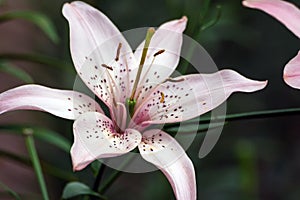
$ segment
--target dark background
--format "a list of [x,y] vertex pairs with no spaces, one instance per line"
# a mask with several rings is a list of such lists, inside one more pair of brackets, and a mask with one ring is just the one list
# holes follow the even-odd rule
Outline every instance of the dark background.
[[[260,80],[268,80],[269,84],[264,90],[250,94],[241,93],[235,94],[227,100],[227,112],[231,113],[299,107],[300,91],[291,88],[284,83],[282,77],[284,65],[297,54],[300,46],[299,39],[273,18],[262,12],[242,7],[241,1],[234,0],[220,1],[216,0],[212,1],[204,21],[199,19],[203,10],[204,1],[188,0],[155,0],[151,1],[117,0],[92,0],[86,1],[102,11],[123,31],[139,27],[157,26],[166,21],[186,15],[189,19],[186,34],[195,39],[205,48],[220,69],[228,68],[233,69],[250,78]],[[196,169],[199,199],[222,200],[231,199],[284,199],[295,200],[300,198],[300,156],[299,115],[277,117],[230,122],[226,125],[217,144],[211,153],[201,160],[197,157],[204,133],[200,133],[188,151]],[[10,0],[0,6],[0,14],[11,10],[35,10],[45,14],[51,18],[59,34],[60,40],[59,44],[52,43],[36,26],[21,20],[16,20],[0,24],[0,54],[7,53],[38,53],[56,58],[72,66],[69,50],[68,25],[60,12],[64,1]],[[160,172],[140,174],[123,173],[105,195],[112,199],[174,199],[171,188],[166,179]],[[33,172],[32,168],[0,155],[0,181],[8,185],[26,199],[36,198],[41,199],[37,182]],[[16,111],[0,115],[0,124],[26,124],[39,125],[58,132],[72,141],[72,121],[57,118],[48,114],[32,111]],[[59,67],[51,67],[23,61],[13,61],[13,63],[31,74],[34,79],[35,83],[57,88],[72,89],[75,73],[73,68],[66,69]],[[39,154],[42,159],[56,166],[71,172],[71,166],[70,155],[63,152],[48,144],[37,141]],[[22,137],[14,135],[1,131],[0,138],[0,149],[20,155],[28,156]],[[66,181],[47,174],[46,179],[49,188],[51,199],[59,199]],[[24,84],[15,78],[4,73],[0,73],[0,92]],[[221,16],[216,25],[202,32],[199,38],[197,26],[210,20],[216,15],[216,5],[221,5]],[[92,185],[91,168],[75,173],[79,177],[88,185]],[[10,199],[7,195],[1,193],[0,199]],[[295,1],[290,1],[299,6]]]

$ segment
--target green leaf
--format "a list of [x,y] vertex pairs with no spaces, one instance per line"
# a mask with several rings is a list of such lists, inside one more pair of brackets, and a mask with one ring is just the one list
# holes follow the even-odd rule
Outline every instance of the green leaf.
[[0,181],[0,188],[1,188],[7,193],[12,196],[15,200],[21,200],[20,196],[14,191],[9,187]]
[[[50,164],[45,162],[46,161],[41,161],[41,164],[44,171],[48,174],[58,178],[63,179],[61,180],[73,181],[77,180],[77,177],[72,172],[68,171],[66,171]],[[7,158],[5,159],[10,159],[14,161],[18,162],[27,166],[31,166],[31,162],[30,159],[24,156],[19,155],[3,150],[0,149],[0,157]]]
[[69,153],[71,146],[71,144],[69,140],[62,136],[60,134],[48,129],[40,127],[35,126],[17,125],[1,125],[0,128],[0,130],[10,131],[13,133],[22,135],[30,133],[31,134],[36,138],[43,141],[56,146],[57,147]]
[[94,176],[96,177],[100,168],[102,164],[99,160],[94,160],[96,161],[92,162],[90,166],[91,166],[91,169]]
[[1,71],[16,77],[17,78],[29,84],[34,82],[32,78],[28,73],[21,69],[7,62],[1,61],[0,62],[0,71]]
[[205,0],[201,1],[201,2],[199,14],[200,16],[200,23],[202,23],[202,20],[206,18],[207,13],[211,10],[209,10],[211,4],[211,0]]
[[98,197],[100,199],[105,199],[104,197],[90,189],[89,186],[86,185],[82,183],[78,182],[69,182],[65,187],[63,191],[62,197],[63,199],[67,199],[78,196],[84,195],[88,195]]
[[5,0],[0,0],[0,6],[4,4],[5,2]]
[[5,22],[16,19],[21,19],[26,20],[33,23],[39,27],[54,43],[58,43],[59,42],[59,38],[55,28],[51,20],[45,15],[41,13],[34,11],[12,11],[14,12],[9,12],[5,13],[0,16],[0,23],[3,22]]
[[201,26],[200,31],[203,31],[207,29],[212,27],[217,24],[221,17],[222,11],[222,7],[219,5],[217,5],[216,8],[216,16],[208,22]]
[[47,188],[44,177],[40,162],[40,160],[38,156],[35,144],[32,134],[33,133],[27,133],[26,136],[25,141],[26,145],[30,158],[32,162],[32,165],[34,169],[42,195],[44,200],[49,200],[49,196],[48,193]]
[[70,71],[70,72],[74,72],[74,68],[72,64],[55,58],[43,55],[37,54],[26,54],[8,53],[3,53],[5,54],[0,54],[0,59],[10,60],[25,61],[29,62],[36,63],[48,66]]

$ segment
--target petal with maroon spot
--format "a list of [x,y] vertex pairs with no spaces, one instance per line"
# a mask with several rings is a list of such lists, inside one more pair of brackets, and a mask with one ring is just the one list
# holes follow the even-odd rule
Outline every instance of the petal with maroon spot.
[[133,73],[132,68],[136,67],[137,63],[130,47],[125,39],[120,32],[110,20],[103,13],[87,4],[83,2],[75,1],[75,2],[63,4],[63,14],[69,23],[70,29],[70,46],[72,58],[76,69],[79,75],[90,89],[103,101],[111,108],[114,100],[123,103],[125,99],[131,94],[127,87],[129,79],[128,77],[130,73]]
[[141,134],[137,131],[133,129],[127,129],[122,133],[118,133],[113,123],[109,118],[104,115],[100,113],[94,112],[90,112],[82,115],[75,121],[73,127],[74,137],[74,141],[73,145],[71,149],[71,154],[73,165],[73,170],[80,170],[86,167],[90,163],[94,160],[102,158],[113,157],[122,155],[132,150],[137,147],[141,140]]
[[196,183],[195,172],[193,164],[185,152],[175,139],[166,133],[157,129],[155,129],[144,132],[142,141],[138,147],[142,157],[147,161],[153,164],[161,170],[167,178],[171,185],[175,194],[177,200],[196,200]]
[[198,116],[212,110],[222,103],[234,92],[252,92],[263,89],[266,85],[268,81],[257,81],[249,79],[232,70],[222,70],[212,74],[195,74],[182,76],[172,79],[161,84],[154,90],[137,110],[132,120],[130,128],[140,124],[144,125],[151,124],[157,124],[181,122]]
[[64,118],[73,120],[82,114],[86,112],[90,112],[94,111],[104,113],[98,104],[98,103],[88,96],[84,94],[75,91],[54,89],[38,85],[32,85],[26,85],[11,89],[0,94],[0,114],[8,111],[19,110],[38,110],[48,112],[54,115]]
[[[140,100],[144,99],[147,95],[156,85],[161,83],[173,73],[177,66],[180,58],[180,54],[182,45],[183,32],[185,29],[187,22],[187,17],[185,16],[180,19],[167,22],[161,25],[154,34],[151,40],[148,50],[147,55],[141,76],[141,79],[139,83],[139,87],[136,95]],[[137,60],[140,60],[144,46],[144,42],[139,45],[134,54]],[[136,106],[140,106],[140,101],[138,101]],[[158,52],[162,49],[161,53]]]

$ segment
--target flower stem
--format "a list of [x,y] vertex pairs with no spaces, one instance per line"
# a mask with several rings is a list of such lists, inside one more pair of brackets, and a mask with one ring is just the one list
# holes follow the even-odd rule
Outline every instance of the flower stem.
[[138,151],[137,150],[133,150],[129,156],[129,158],[128,158],[120,165],[120,169],[119,170],[115,170],[101,186],[99,190],[100,194],[104,194],[106,191],[114,182],[122,173],[122,169],[126,167],[129,163],[130,162],[131,162],[135,155],[134,153]]
[[43,175],[37,152],[35,146],[34,140],[32,134],[33,133],[24,133],[26,137],[25,139],[28,152],[32,162],[34,170],[36,174],[41,191],[42,192],[43,200],[49,200],[49,198],[46,186]]
[[[278,117],[290,115],[299,115],[300,113],[300,108],[290,108],[286,109],[279,109],[260,111],[247,112],[243,113],[231,114],[220,116],[213,116],[205,118],[201,118],[201,122],[203,122],[203,123],[211,121],[212,122],[216,122],[216,121],[225,119],[227,121],[234,121],[250,119],[268,118],[271,117]],[[193,123],[197,121],[198,123],[199,119],[200,118],[196,118],[185,122],[189,123]]]
[[102,178],[106,167],[105,164],[102,163],[100,167],[96,178],[93,186],[93,190],[97,192]]
[[103,186],[101,186],[99,190],[101,194],[104,194],[109,187],[113,184],[116,179],[120,176],[122,171],[115,170],[107,180],[108,181],[104,182]]

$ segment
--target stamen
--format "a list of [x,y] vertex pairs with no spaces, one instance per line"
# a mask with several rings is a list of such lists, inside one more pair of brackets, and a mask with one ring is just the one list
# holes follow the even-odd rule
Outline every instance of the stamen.
[[[162,49],[158,51],[153,55],[153,58],[150,65],[147,70],[144,74],[144,75],[141,82],[144,82],[148,75],[148,73],[149,73],[152,66],[155,60],[156,56],[157,56],[165,52],[165,49]],[[138,100],[141,94],[142,93],[139,93],[136,99],[137,100]]]
[[117,105],[113,89],[113,85],[115,85],[115,83],[110,74],[108,73],[107,72],[108,76],[108,84],[109,84],[111,89],[110,92],[112,95],[112,100],[115,107],[117,107]]
[[115,61],[118,61],[119,60],[120,52],[122,45],[122,43],[119,43],[117,50]]
[[154,28],[149,28],[146,35],[145,42],[143,50],[142,55],[139,66],[135,82],[134,83],[133,89],[132,92],[130,99],[132,102],[134,99],[134,97],[136,92],[137,86],[139,82],[141,74],[145,61],[147,54],[148,49],[150,44],[151,39],[154,34],[155,30]]
[[175,79],[168,77],[170,78],[168,78],[162,83],[169,82],[181,82],[185,80],[184,78],[179,79]]
[[108,73],[106,74],[108,77],[108,83],[110,86],[110,92],[112,95],[112,100],[115,107],[117,107],[117,105],[113,89],[115,88],[117,91],[118,87],[116,87],[116,83],[109,72],[108,70],[109,70],[113,71],[113,68],[110,66],[105,64],[101,64],[101,66],[107,69],[109,69],[105,71]]
[[165,52],[165,49],[161,49],[163,50],[160,50],[153,55],[155,57]]
[[112,67],[105,64],[101,64],[101,66],[106,68],[112,71],[113,71],[113,68]]
[[163,103],[165,98],[165,96],[163,92],[160,93],[161,95],[160,103]]

